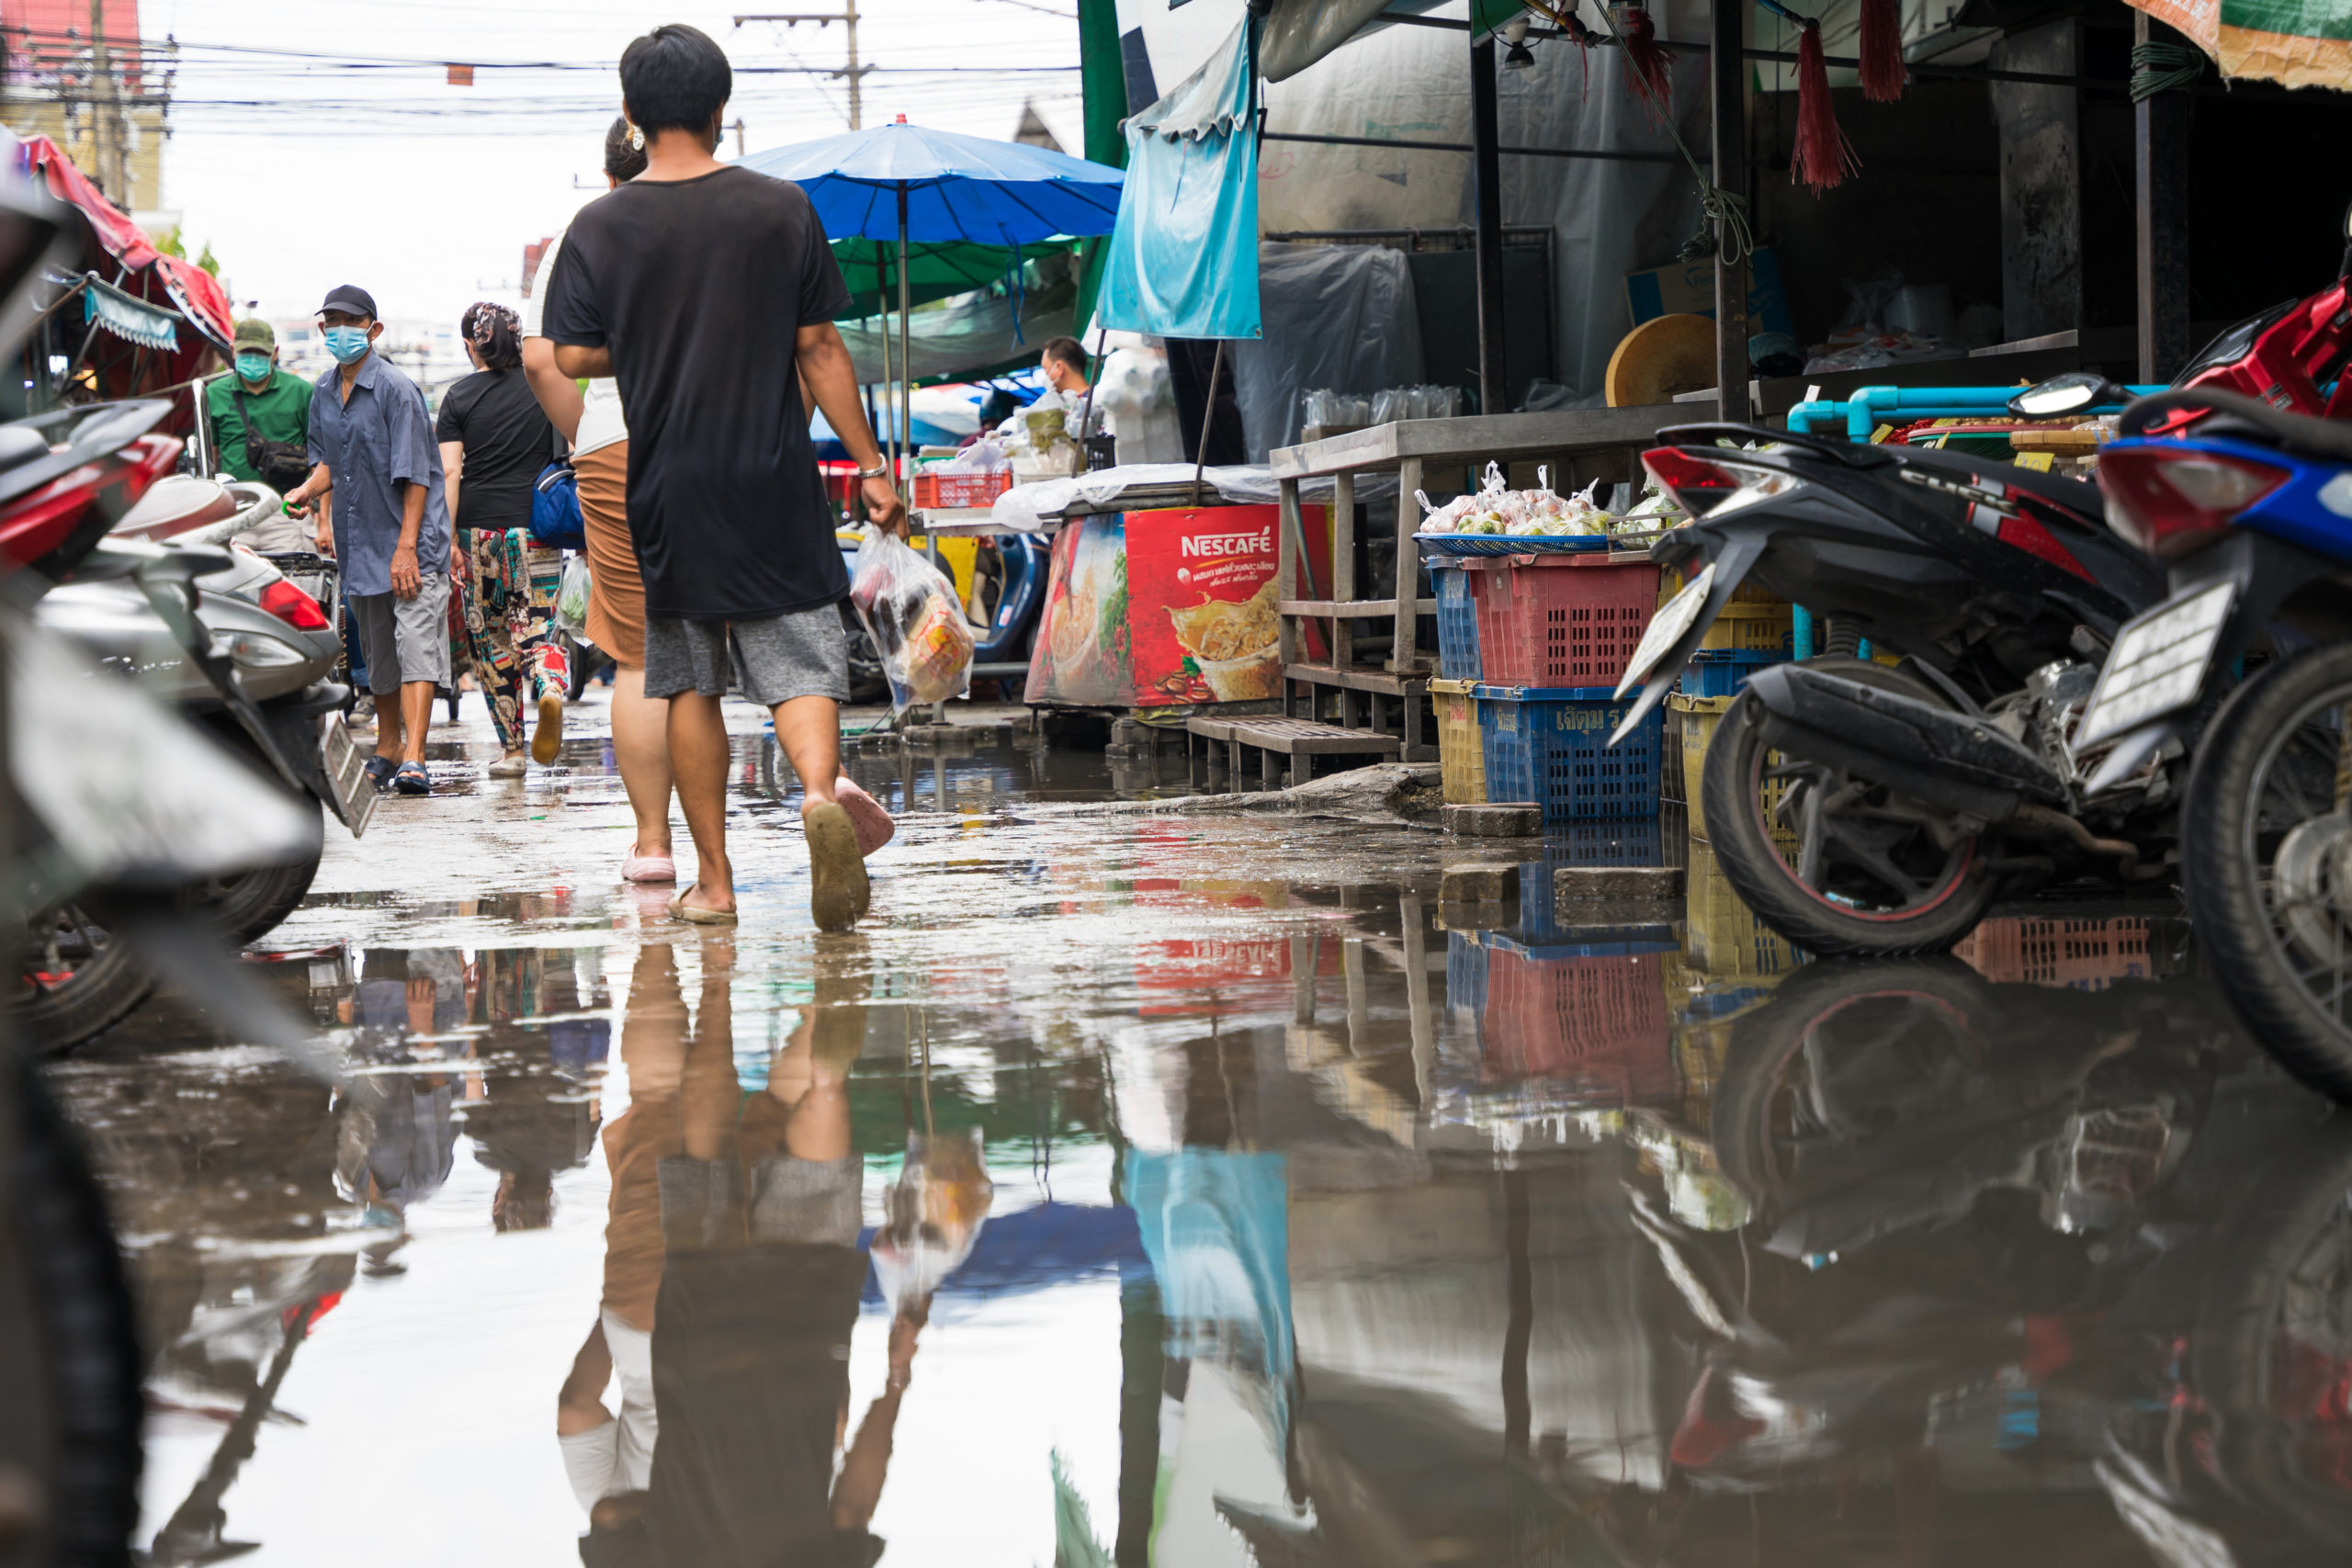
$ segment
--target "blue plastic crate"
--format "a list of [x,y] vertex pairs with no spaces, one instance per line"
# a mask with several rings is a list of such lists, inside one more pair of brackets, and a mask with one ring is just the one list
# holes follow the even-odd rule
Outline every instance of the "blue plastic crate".
[[1446,1007],[1449,1012],[1467,1014],[1473,1021],[1483,1014],[1487,997],[1487,954],[1477,932],[1449,931],[1446,979]]
[[1585,818],[1656,817],[1658,807],[1664,713],[1654,709],[1631,736],[1612,749],[1604,742],[1633,705],[1601,696],[1542,695],[1530,689],[1480,686],[1477,691],[1488,800],[1496,802],[1532,802],[1539,805],[1546,829]]
[[1439,647],[1439,674],[1442,679],[1477,681],[1482,677],[1476,617],[1467,571],[1458,565],[1431,564],[1436,604]]
[[1735,695],[1756,671],[1771,664],[1788,661],[1778,656],[1736,658],[1694,656],[1680,678],[1679,685],[1684,694],[1696,697],[1722,697]]

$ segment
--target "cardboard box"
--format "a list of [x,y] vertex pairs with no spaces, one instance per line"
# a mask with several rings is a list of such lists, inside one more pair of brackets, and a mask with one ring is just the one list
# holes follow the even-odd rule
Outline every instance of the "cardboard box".
[[[1713,319],[1714,261],[1710,257],[1626,274],[1625,282],[1633,327],[1664,314],[1688,313]],[[1782,288],[1774,251],[1770,246],[1758,249],[1750,258],[1747,304],[1751,334],[1775,331],[1793,336],[1796,329]]]

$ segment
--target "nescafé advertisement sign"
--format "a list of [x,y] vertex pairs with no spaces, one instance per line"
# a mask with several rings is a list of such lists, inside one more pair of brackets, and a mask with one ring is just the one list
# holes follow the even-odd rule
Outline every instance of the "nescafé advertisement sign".
[[[1277,507],[1261,505],[1143,512],[1084,520],[1063,529],[1055,541],[1048,596],[1025,693],[1026,701],[1141,707],[1266,701],[1280,697],[1282,678],[1276,600],[1279,559]],[[1306,536],[1320,546],[1329,539],[1322,508],[1303,508]],[[1318,558],[1317,581],[1329,577]]]

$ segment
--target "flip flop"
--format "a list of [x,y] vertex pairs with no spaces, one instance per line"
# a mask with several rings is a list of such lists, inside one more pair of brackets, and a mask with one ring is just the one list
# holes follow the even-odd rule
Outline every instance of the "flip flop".
[[854,827],[848,813],[837,804],[820,804],[809,809],[803,818],[811,867],[811,916],[820,931],[848,931],[865,914],[870,903],[870,886]]
[[666,909],[673,918],[690,923],[715,925],[731,925],[739,922],[736,911],[721,911],[703,907],[687,905],[684,901],[687,894],[695,890],[698,885],[691,885],[670,900]]
[[404,795],[420,796],[431,795],[432,789],[430,775],[419,762],[406,762],[401,764],[392,776],[392,784],[395,790]]
[[388,788],[399,764],[394,759],[379,756],[373,756],[365,763],[365,773],[379,791]]
[[849,816],[856,833],[861,854],[868,856],[890,841],[895,833],[895,821],[881,805],[847,776],[836,780],[834,799]]

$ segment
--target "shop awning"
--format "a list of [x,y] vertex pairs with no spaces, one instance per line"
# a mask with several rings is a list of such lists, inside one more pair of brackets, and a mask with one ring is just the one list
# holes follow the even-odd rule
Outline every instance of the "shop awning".
[[2214,60],[2224,78],[2267,79],[2292,87],[2316,86],[2352,91],[2352,4],[2345,0],[2126,0],[2131,5],[2184,34]]
[[[191,263],[159,252],[144,231],[108,200],[49,137],[34,136],[22,139],[21,147],[28,172],[43,180],[51,193],[80,210],[97,246],[116,265],[102,270],[121,274],[107,280],[130,298],[175,310],[196,328],[198,348],[207,344],[227,355],[233,326],[230,301],[218,280]],[[96,271],[98,257],[88,257],[86,262]]]
[[1182,338],[1255,339],[1261,334],[1258,283],[1257,73],[1251,19],[1245,17],[1224,45],[1184,82],[1126,122],[1127,177],[1110,242],[1096,313],[1098,322],[1113,328]]

